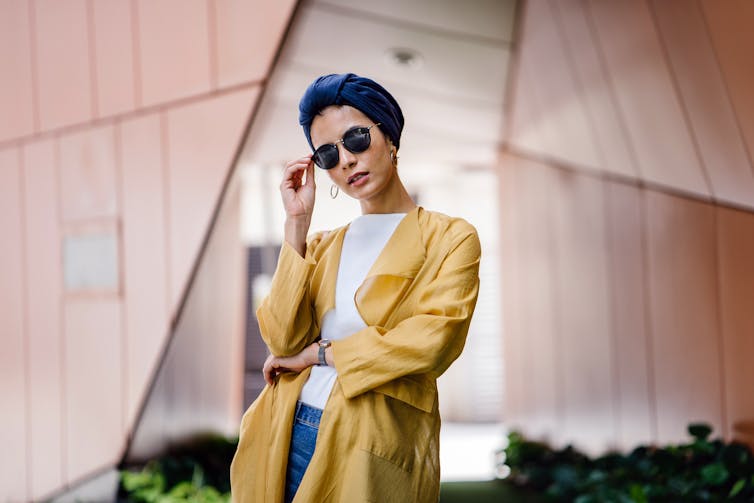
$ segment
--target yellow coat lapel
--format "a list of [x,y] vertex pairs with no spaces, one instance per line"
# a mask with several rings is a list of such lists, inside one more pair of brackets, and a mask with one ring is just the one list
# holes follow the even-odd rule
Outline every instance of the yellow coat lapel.
[[386,326],[391,315],[413,281],[425,260],[425,251],[419,226],[419,212],[421,208],[417,207],[403,218],[368,273],[365,279],[357,290],[354,299],[359,313],[368,326]]
[[[399,224],[356,292],[354,301],[361,316],[368,326],[385,326],[396,305],[400,302],[425,260],[425,252],[419,225],[419,213],[422,209],[417,207],[406,215]],[[344,237],[349,226],[345,226],[331,232],[323,237],[319,246],[327,250],[318,260],[311,282],[316,316],[319,328],[325,314],[335,306],[335,290]]]

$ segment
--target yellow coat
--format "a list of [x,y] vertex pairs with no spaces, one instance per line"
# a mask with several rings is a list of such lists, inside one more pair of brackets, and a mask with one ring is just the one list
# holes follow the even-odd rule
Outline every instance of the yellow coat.
[[[333,341],[332,349],[338,375],[321,420],[315,451],[293,502],[437,502],[439,498],[439,418],[436,380],[461,353],[478,294],[480,246],[476,231],[468,222],[417,207],[401,221],[354,296],[357,308],[368,327],[344,339]],[[273,355],[294,355],[317,339],[324,314],[334,306],[336,277],[346,226],[328,233],[315,235],[308,243],[305,259],[284,243],[268,297],[257,311],[262,336]],[[230,470],[233,502],[277,503],[283,501],[287,458],[295,404],[309,373],[309,369],[299,374],[281,374],[274,385],[266,387],[244,415],[241,423],[239,444]]]

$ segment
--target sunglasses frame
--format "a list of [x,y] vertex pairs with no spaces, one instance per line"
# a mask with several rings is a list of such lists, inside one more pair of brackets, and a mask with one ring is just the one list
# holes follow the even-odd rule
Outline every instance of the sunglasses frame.
[[[331,143],[321,145],[313,151],[312,159],[319,168],[326,170],[336,167],[339,161],[339,150],[337,147],[337,143],[342,143],[345,149],[352,153],[357,154],[366,151],[371,145],[371,129],[376,126],[380,126],[382,123],[376,123],[369,126],[355,126],[347,130],[341,139]],[[368,140],[366,147],[361,150],[352,150],[346,143],[348,136],[355,132],[366,129],[365,133]],[[317,153],[324,148],[330,150],[334,148],[336,154],[335,163],[329,167],[323,167],[316,159],[322,159],[322,155]]]

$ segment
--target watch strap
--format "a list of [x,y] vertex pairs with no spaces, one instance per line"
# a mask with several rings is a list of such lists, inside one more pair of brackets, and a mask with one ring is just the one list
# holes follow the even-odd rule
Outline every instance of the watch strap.
[[330,345],[328,340],[328,343],[322,344],[321,342],[319,345],[318,351],[318,355],[319,365],[322,366],[328,366],[328,364],[326,360],[326,350]]

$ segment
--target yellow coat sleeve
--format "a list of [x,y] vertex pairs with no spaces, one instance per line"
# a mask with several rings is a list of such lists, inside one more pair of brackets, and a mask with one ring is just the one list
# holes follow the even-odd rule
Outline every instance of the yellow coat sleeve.
[[421,293],[412,315],[388,330],[383,327],[370,326],[344,339],[333,341],[333,352],[340,383],[346,398],[351,398],[403,376],[415,374],[427,374],[435,378],[443,373],[461,353],[478,295],[479,283],[478,273],[481,250],[477,234],[473,231],[457,237],[444,258],[436,276]]
[[273,277],[269,294],[265,298],[256,312],[262,338],[274,356],[288,356],[298,354],[311,340],[315,322],[309,285],[312,273],[316,264],[312,254],[320,236],[315,236],[307,245],[306,257],[301,257],[287,242],[283,242],[276,270]]

